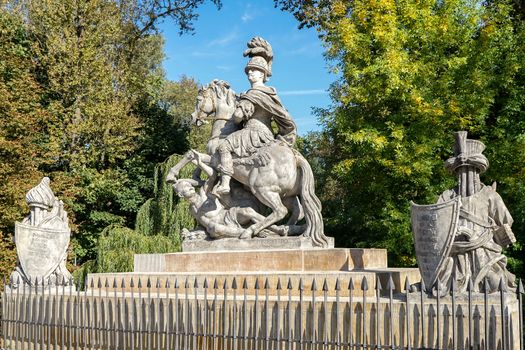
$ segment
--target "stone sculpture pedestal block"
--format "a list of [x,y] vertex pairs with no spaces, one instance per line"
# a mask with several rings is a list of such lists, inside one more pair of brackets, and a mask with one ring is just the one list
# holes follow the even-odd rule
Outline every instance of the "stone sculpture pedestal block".
[[334,248],[331,249],[278,249],[268,250],[188,252],[161,254],[136,254],[134,262],[134,272],[142,273],[149,272],[207,273],[217,272],[228,273],[257,272],[300,272],[323,271],[348,271],[356,269],[387,269],[387,251],[383,249]]

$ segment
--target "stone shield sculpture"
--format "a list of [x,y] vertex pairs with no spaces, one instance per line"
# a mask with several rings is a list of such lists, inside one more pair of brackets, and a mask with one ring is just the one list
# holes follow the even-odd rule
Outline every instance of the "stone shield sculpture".
[[16,223],[15,232],[15,237],[19,262],[24,274],[28,280],[42,279],[46,280],[57,268],[67,254],[70,238],[70,231],[35,227],[31,225]]
[[424,283],[430,290],[435,284],[438,276],[438,272],[442,269],[443,264],[450,253],[453,241],[458,228],[459,215],[461,205],[460,198],[457,197],[446,202],[429,205],[418,205],[412,202],[411,205],[411,216],[415,248],[417,260]]
[[15,223],[15,238],[18,260],[18,264],[11,276],[11,286],[17,287],[19,283],[45,285],[70,284],[71,276],[65,265],[70,238],[70,231],[67,214],[64,209],[64,203],[57,199],[50,187],[50,179],[45,176],[39,184],[28,192],[26,196],[26,201],[30,209],[30,214],[21,222]]

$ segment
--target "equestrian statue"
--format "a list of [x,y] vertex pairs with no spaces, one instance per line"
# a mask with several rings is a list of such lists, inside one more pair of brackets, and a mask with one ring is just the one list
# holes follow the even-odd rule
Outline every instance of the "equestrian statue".
[[[237,96],[226,81],[214,80],[199,91],[192,119],[193,124],[200,125],[206,122],[212,122],[212,132],[206,147],[206,154],[191,150],[186,153],[183,159],[170,170],[166,181],[173,184],[176,193],[190,202],[191,212],[198,224],[197,228],[186,232],[185,239],[214,239],[235,237],[240,239],[267,238],[282,236],[298,236],[309,237],[314,247],[327,247],[330,241],[324,234],[321,204],[315,193],[313,173],[308,162],[294,147],[297,132],[295,123],[281,101],[274,88],[265,85],[272,73],[273,51],[269,43],[260,37],[255,37],[248,42],[244,55],[250,58],[244,70],[252,88]],[[198,167],[192,179],[178,179],[180,170],[190,162]]]

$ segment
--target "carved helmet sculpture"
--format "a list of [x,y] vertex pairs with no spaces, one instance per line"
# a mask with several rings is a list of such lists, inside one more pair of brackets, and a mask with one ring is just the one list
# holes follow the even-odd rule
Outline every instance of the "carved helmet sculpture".
[[251,57],[245,68],[245,72],[248,73],[248,70],[251,68],[259,69],[265,73],[265,77],[264,81],[267,81],[272,74],[273,51],[271,45],[264,39],[260,37],[254,37],[247,43],[248,49],[244,51],[243,56],[246,57]]
[[489,160],[481,153],[485,150],[485,146],[481,141],[477,140],[468,139],[466,131],[455,132],[454,157],[449,158],[445,163],[445,167],[452,172],[455,172],[459,167],[471,166],[479,170],[480,173],[484,173],[489,167]]

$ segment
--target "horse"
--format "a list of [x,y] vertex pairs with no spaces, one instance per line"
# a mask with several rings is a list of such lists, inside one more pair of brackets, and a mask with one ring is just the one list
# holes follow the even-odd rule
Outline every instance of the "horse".
[[[248,227],[241,238],[245,238],[255,236],[262,230],[278,222],[286,217],[290,209],[292,213],[288,223],[294,223],[300,220],[304,216],[305,222],[303,236],[312,238],[313,245],[323,247],[328,246],[328,240],[325,236],[321,211],[321,204],[314,191],[314,179],[312,170],[306,159],[283,140],[277,140],[270,145],[261,148],[253,155],[246,158],[234,158],[234,172],[232,177],[240,183],[246,186],[259,201],[270,209],[271,213],[262,220]],[[203,154],[193,150],[188,151],[182,160],[171,169],[167,177],[167,182],[175,182],[180,171],[183,167],[191,162],[202,168],[208,166],[208,173],[213,173],[212,177],[216,175],[216,168],[218,161],[217,147],[227,135],[239,129],[231,117],[236,107],[236,95],[230,88],[229,84],[223,81],[214,80],[199,91],[195,110],[192,114],[192,121],[197,124],[207,121],[213,121],[211,137],[207,145],[207,154]]]

